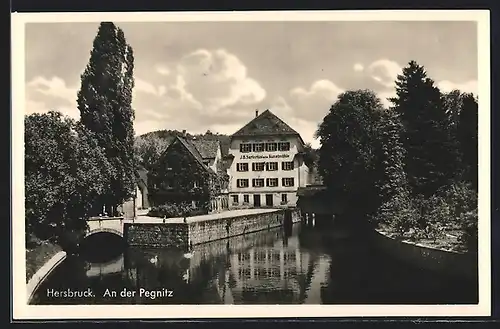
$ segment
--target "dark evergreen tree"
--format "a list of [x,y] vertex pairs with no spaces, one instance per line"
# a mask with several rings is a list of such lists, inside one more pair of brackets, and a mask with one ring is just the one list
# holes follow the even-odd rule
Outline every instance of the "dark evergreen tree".
[[415,61],[411,61],[403,70],[403,74],[398,76],[396,83],[396,89],[397,97],[390,99],[394,106],[394,110],[399,114],[403,125],[402,142],[406,150],[405,167],[409,184],[413,193],[428,196],[432,195],[438,188],[448,183],[450,179],[456,175],[457,167],[457,159],[452,140],[448,128],[448,121],[443,105],[441,94],[432,79],[428,78],[423,66],[418,65]]
[[451,128],[454,129],[458,126],[460,113],[461,109],[463,105],[463,94],[458,90],[454,90],[443,94],[443,104],[444,110],[446,114],[448,123]]
[[132,97],[134,60],[132,48],[127,44],[123,31],[115,26],[112,22],[102,22],[94,40],[89,62],[81,78],[81,88],[78,94],[78,105],[81,115],[81,121],[88,129],[96,134],[99,146],[103,148],[114,169],[108,193],[102,202],[109,206],[116,206],[133,195],[135,179],[134,134],[133,126],[134,112],[131,106]]
[[471,94],[465,94],[463,98],[462,108],[460,112],[459,122],[457,132],[458,139],[460,143],[460,148],[462,153],[463,175],[464,180],[470,182],[477,191],[478,177],[478,104],[476,98]]
[[[374,212],[378,207],[378,192],[376,188],[377,177],[375,152],[377,136],[377,122],[383,109],[380,101],[373,92],[366,90],[359,90],[355,91],[348,91],[340,95],[320,125],[317,134],[321,142],[318,165],[319,172],[332,197],[346,203],[348,210],[364,212],[358,215],[364,215]],[[362,201],[363,207],[359,206]]]
[[380,188],[381,201],[384,202],[391,200],[396,195],[408,195],[408,190],[406,174],[404,170],[404,163],[405,151],[400,138],[402,126],[399,116],[394,110],[390,109],[384,112],[380,121],[379,130],[380,153],[379,158],[381,171],[379,188]]

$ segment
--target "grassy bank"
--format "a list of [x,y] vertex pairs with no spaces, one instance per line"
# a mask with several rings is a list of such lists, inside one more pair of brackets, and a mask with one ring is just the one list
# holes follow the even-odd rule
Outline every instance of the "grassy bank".
[[38,245],[31,248],[26,248],[26,281],[27,283],[39,269],[56,254],[60,251],[62,251],[62,248],[55,244],[51,243],[47,241],[41,241]]

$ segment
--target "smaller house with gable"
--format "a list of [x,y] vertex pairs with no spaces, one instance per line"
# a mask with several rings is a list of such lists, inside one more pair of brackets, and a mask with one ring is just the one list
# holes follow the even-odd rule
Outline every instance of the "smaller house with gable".
[[223,165],[220,141],[189,138],[177,136],[161,155],[157,163],[147,174],[147,181],[150,206],[158,206],[170,204],[190,203],[194,208],[201,209],[209,213],[223,210],[228,207],[228,196],[227,192],[228,176]]

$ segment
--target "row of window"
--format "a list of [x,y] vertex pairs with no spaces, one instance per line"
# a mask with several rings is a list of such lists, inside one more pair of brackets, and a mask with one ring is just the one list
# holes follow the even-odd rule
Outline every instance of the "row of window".
[[290,142],[268,142],[266,143],[244,143],[240,144],[240,152],[244,153],[255,152],[261,152],[265,151],[269,152],[280,151],[289,151],[290,149]]
[[[253,179],[252,180],[252,187],[264,187],[264,182],[267,187],[277,187],[279,182],[278,178],[266,178],[268,179],[260,178],[255,178]],[[294,178],[282,178],[282,186],[285,187],[293,187],[294,185]],[[237,187],[240,188],[245,188],[249,187],[249,179],[237,179]]]
[[[264,171],[264,169],[267,171],[277,171],[278,169],[278,162],[254,162],[256,163],[252,163],[252,171]],[[238,172],[245,172],[249,171],[249,163],[237,163],[236,168]],[[282,164],[281,169],[285,171],[289,171],[294,169],[294,163],[295,162],[292,161],[288,162],[282,162]]]
[[[284,204],[288,203],[288,198],[286,193],[282,193],[284,194],[281,194],[281,203]],[[245,204],[249,204],[250,202],[250,195],[246,194],[244,194],[243,197],[243,203]],[[233,195],[232,198],[233,205],[235,205],[239,204],[239,195]],[[256,195],[254,197],[258,196],[259,200],[258,202],[260,205],[260,195]],[[272,200],[272,195],[266,195],[266,199],[270,199],[267,197],[270,196]]]

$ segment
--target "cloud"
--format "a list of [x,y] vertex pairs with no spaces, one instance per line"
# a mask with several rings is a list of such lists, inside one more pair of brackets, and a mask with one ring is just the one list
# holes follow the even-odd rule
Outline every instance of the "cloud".
[[362,72],[364,70],[364,66],[360,63],[356,63],[355,65],[354,63],[353,70],[356,72]]
[[133,91],[134,95],[137,95],[138,92],[141,92],[157,96],[162,96],[165,92],[166,87],[162,85],[158,87],[156,87],[152,84],[146,81],[139,78],[135,78],[135,83]]
[[156,72],[163,76],[167,76],[170,75],[171,72],[169,68],[163,65],[160,64],[155,67]]
[[317,80],[308,88],[299,87],[293,88],[290,92],[290,106],[294,109],[294,113],[297,117],[308,120],[313,120],[315,121],[322,120],[331,106],[336,100],[339,94],[345,91],[329,80]]
[[376,81],[386,87],[393,87],[395,81],[397,77],[402,71],[402,67],[396,62],[391,60],[385,59],[380,59],[373,62],[369,65],[367,70],[371,77]]
[[248,76],[247,68],[236,56],[223,49],[211,50],[199,49],[184,56],[183,57],[177,67],[178,74],[194,99],[204,105],[204,110],[211,113],[218,112],[227,108],[239,105],[243,107],[260,103],[266,96],[266,92],[262,86],[255,80]]
[[77,94],[77,88],[72,88],[67,86],[64,80],[58,77],[53,77],[50,79],[41,76],[37,76],[27,83],[27,91],[33,91],[48,96],[61,99],[66,100],[70,103],[76,102]]
[[389,98],[397,97],[396,96],[396,92],[394,88],[393,90],[378,92],[377,95],[379,98],[382,104],[385,108],[387,108],[393,105],[388,99]]
[[461,92],[472,93],[476,95],[477,95],[478,91],[478,84],[477,80],[471,80],[466,82],[460,83],[455,83],[447,80],[443,80],[439,82],[438,81],[437,85],[441,92],[446,92],[444,93],[450,92],[453,90],[460,90]]
[[[176,65],[157,64],[154,68],[159,76],[146,79],[142,76],[135,74],[135,85],[133,91],[132,105],[135,111],[135,128],[137,134],[160,129],[183,129],[203,132],[207,130],[228,132],[242,125],[250,112],[257,108],[266,97],[266,91],[257,80],[250,77],[246,66],[237,56],[223,49],[198,49],[181,56]],[[47,78],[40,75],[26,84],[26,113],[47,112],[49,108],[66,113],[77,119],[79,118],[76,101],[78,87],[70,86],[60,77]]]
[[35,113],[46,113],[50,111],[57,111],[78,121],[80,114],[76,106],[77,92],[77,88],[68,86],[64,80],[58,77],[52,77],[49,79],[42,76],[37,76],[27,83],[25,87],[26,96],[25,105],[25,114],[28,115]]

